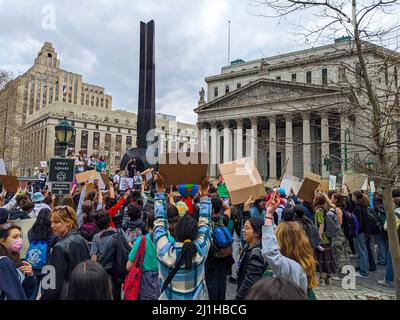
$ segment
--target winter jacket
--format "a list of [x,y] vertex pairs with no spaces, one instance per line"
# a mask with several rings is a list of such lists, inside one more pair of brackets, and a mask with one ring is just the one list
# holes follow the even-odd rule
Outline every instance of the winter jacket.
[[64,237],[60,239],[54,247],[50,255],[49,265],[53,266],[56,271],[56,284],[55,289],[47,289],[42,292],[42,300],[56,300],[65,298],[68,280],[74,268],[80,263],[89,260],[90,256],[87,242],[76,230],[72,230]]
[[255,243],[250,245],[248,244],[245,246],[242,254],[240,258],[240,264],[238,272],[238,288],[235,300],[244,300],[249,290],[254,283],[261,279],[267,267],[267,264],[264,260],[262,253],[262,249],[261,240],[259,240]]
[[353,212],[357,218],[359,223],[359,230],[358,234],[364,233],[365,235],[366,231],[366,222],[367,210],[368,210],[367,206],[357,204],[359,205],[356,205]]

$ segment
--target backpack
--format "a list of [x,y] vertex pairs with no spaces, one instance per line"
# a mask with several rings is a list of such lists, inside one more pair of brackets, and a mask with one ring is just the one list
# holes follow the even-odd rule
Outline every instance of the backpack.
[[335,238],[339,233],[341,229],[341,227],[337,218],[336,213],[331,210],[329,210],[325,213],[324,218],[324,231],[327,237],[331,239]]
[[314,225],[309,223],[305,223],[305,231],[310,241],[311,246],[315,249],[317,249],[320,245],[320,239],[319,232],[318,228]]
[[343,213],[342,224],[342,229],[346,238],[351,239],[355,238],[357,235],[359,231],[359,222],[355,214],[346,210],[342,208],[341,209]]
[[42,240],[36,241],[36,240],[31,242],[27,252],[26,255],[26,261],[30,263],[32,265],[32,269],[35,270],[41,270],[47,263],[47,257],[48,243],[46,240]]
[[214,257],[219,258],[223,258],[232,255],[232,247],[233,239],[232,235],[227,227],[223,223],[223,215],[221,212],[218,224],[213,222],[212,243],[213,247]]
[[133,228],[128,228],[125,232],[125,234],[128,239],[132,244],[135,243],[136,240],[143,235],[142,230],[140,226],[137,226]]
[[378,218],[375,212],[372,208],[368,207],[367,210],[365,218],[365,224],[366,228],[365,233],[370,236],[377,235],[382,231],[380,223],[378,220]]
[[[142,271],[144,259],[146,244],[146,237],[142,235],[140,243],[133,265],[126,278],[123,284],[123,288],[125,300],[138,300],[140,291],[140,287],[143,269]],[[139,261],[139,266],[138,264]]]
[[117,229],[117,234],[114,241],[115,253],[113,261],[112,269],[111,273],[120,281],[124,281],[127,275],[126,266],[128,261],[128,257],[131,249],[125,237],[124,233],[121,229]]

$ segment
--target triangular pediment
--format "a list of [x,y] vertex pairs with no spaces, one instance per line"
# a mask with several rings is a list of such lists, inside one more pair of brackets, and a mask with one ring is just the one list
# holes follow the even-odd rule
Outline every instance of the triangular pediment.
[[259,79],[230,93],[201,106],[195,110],[196,113],[215,109],[236,107],[264,103],[280,101],[288,101],[306,98],[311,98],[319,95],[336,93],[340,92],[340,88],[334,87],[326,87],[314,85],[283,81],[270,79]]

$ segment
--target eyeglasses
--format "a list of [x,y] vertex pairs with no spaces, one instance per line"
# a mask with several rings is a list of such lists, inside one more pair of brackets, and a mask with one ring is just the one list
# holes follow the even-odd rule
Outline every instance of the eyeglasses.
[[72,219],[72,215],[69,210],[68,208],[70,207],[65,205],[63,206],[58,206],[54,208],[54,211],[65,210],[67,213],[69,217],[69,219]]

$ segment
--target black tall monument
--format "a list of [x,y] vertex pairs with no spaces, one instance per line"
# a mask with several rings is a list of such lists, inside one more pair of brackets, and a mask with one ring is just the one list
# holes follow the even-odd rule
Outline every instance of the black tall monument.
[[149,132],[153,133],[151,139],[154,139],[155,119],[155,56],[154,51],[155,45],[155,25],[153,20],[147,23],[140,22],[140,58],[139,81],[138,107],[137,126],[137,147],[129,149],[125,154],[121,162],[120,169],[124,170],[130,159],[135,158],[137,169],[141,171],[150,166],[146,160],[146,149],[148,145],[147,137]]

